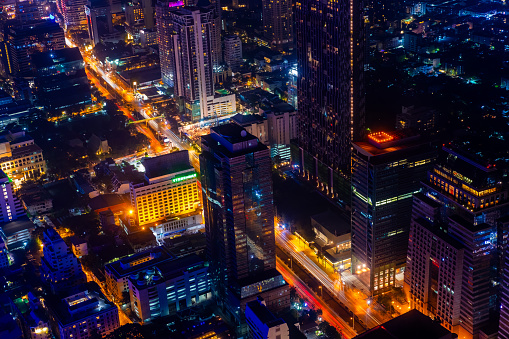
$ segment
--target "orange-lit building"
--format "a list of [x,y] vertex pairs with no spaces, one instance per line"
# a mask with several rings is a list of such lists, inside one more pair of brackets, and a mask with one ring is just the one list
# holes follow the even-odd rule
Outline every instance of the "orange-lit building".
[[181,151],[152,158],[144,159],[143,164],[145,168],[145,175],[143,181],[130,184],[130,191],[131,203],[137,216],[138,226],[142,226],[159,221],[164,220],[169,217],[175,217],[190,214],[194,212],[201,214],[201,200],[197,182],[197,175],[189,160],[189,156],[187,151]]

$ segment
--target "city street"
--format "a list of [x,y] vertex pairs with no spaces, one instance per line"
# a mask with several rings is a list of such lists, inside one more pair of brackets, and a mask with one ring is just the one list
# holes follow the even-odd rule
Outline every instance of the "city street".
[[292,235],[288,231],[276,229],[276,242],[279,247],[292,256],[292,258],[313,275],[316,280],[328,291],[350,310],[360,319],[362,319],[368,329],[379,325],[388,319],[372,308],[369,304],[366,296],[352,287],[343,285],[343,283],[336,278],[331,277],[332,274],[327,273],[305,253],[307,248],[299,244],[298,238]]

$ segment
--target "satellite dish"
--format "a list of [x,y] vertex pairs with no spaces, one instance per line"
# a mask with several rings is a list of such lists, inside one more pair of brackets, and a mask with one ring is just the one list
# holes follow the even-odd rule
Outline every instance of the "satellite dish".
[[242,130],[241,133],[241,137],[246,137],[247,136],[247,132],[244,130]]

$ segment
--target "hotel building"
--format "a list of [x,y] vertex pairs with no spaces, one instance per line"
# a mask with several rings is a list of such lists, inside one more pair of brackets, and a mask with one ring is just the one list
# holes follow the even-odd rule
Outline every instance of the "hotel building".
[[189,160],[189,156],[188,151],[180,151],[152,158],[148,158],[144,159],[143,164],[145,171],[144,181],[130,183],[130,192],[131,204],[134,208],[139,226],[162,221],[166,219],[191,214],[200,214],[200,197],[198,189],[197,175]]

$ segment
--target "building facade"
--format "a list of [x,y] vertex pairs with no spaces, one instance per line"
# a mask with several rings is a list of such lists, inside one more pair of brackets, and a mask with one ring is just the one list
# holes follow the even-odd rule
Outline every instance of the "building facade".
[[162,81],[169,86],[174,88],[174,96],[181,98],[185,113],[193,121],[198,121],[208,116],[206,103],[208,98],[214,95],[212,48],[212,38],[214,30],[214,12],[210,9],[198,7],[184,7],[160,2],[156,10]]
[[224,38],[224,60],[233,72],[239,70],[242,63],[243,62],[242,57],[242,43],[239,37],[235,35],[231,35]]
[[42,241],[43,249],[43,256],[41,259],[41,277],[44,283],[49,286],[54,293],[58,293],[70,290],[86,282],[86,277],[78,260],[71,250],[57,232],[52,228],[45,228]]
[[0,136],[0,168],[12,181],[16,190],[22,182],[29,179],[36,179],[46,172],[46,164],[43,157],[42,150],[34,141],[35,140],[23,131],[14,133],[8,132]]
[[190,255],[185,257],[149,268],[130,275],[129,280],[129,290],[131,303],[133,311],[142,322],[148,322],[155,318],[175,314],[175,313],[197,305],[206,300],[211,299],[211,293],[208,269],[208,265],[196,255]]
[[134,182],[130,183],[130,190],[131,204],[134,208],[138,219],[138,226],[140,226],[162,220],[168,217],[174,217],[195,212],[199,214],[200,206],[200,199],[197,180],[197,175],[194,169],[190,164],[188,151],[180,151],[145,160],[143,164],[145,168],[145,179],[141,182]]
[[64,110],[72,106],[92,104],[90,85],[85,71],[85,64],[78,47],[55,51],[39,53],[35,53],[32,58],[36,76],[35,84],[39,102],[49,111]]
[[122,300],[123,296],[123,293],[129,292],[129,276],[138,272],[144,269],[150,268],[156,265],[173,259],[173,256],[161,247],[157,247],[152,249],[148,250],[116,260],[105,265],[106,288],[112,296],[114,301]]
[[[288,285],[275,268],[275,247],[273,198],[271,172],[272,167],[269,149],[255,137],[249,134],[241,127],[235,124],[229,124],[211,128],[211,134],[202,137],[202,152],[200,160],[207,245],[213,291],[220,305],[231,314],[238,325],[245,324],[243,313],[246,302],[256,299],[257,295],[262,295],[270,310],[281,310],[289,305]],[[244,325],[240,331],[248,331]]]
[[4,172],[0,170],[0,184],[1,190],[3,194],[3,198],[0,203],[0,223],[6,223],[18,219],[19,217],[26,216],[22,205],[18,197],[14,193],[12,181]]
[[271,48],[279,50],[285,50],[293,48],[293,25],[292,4],[292,0],[262,0],[263,11],[262,18],[263,20],[264,36],[270,43]]
[[301,173],[324,184],[328,193],[348,203],[350,192],[346,178],[350,172],[350,162],[351,142],[361,140],[364,134],[364,82],[363,78],[364,42],[364,24],[361,1],[351,0],[343,0],[332,2],[317,0],[295,1],[294,18],[298,76],[297,80],[299,116],[298,154],[295,158],[300,167]]
[[436,156],[435,151],[430,144],[420,139],[418,135],[411,136],[403,133],[389,133],[381,132],[369,134],[367,142],[353,142],[352,166],[352,272],[358,274],[374,295],[388,291],[396,285],[396,276],[405,267],[412,206],[412,195],[420,190],[420,181],[426,179],[426,174]]
[[101,337],[111,333],[120,326],[118,310],[114,303],[109,301],[101,292],[98,286],[94,283],[88,283],[81,286],[79,293],[69,295],[60,300],[50,300],[48,304],[55,326],[58,330],[57,336],[61,339],[83,339],[91,337],[92,334],[97,332]]

